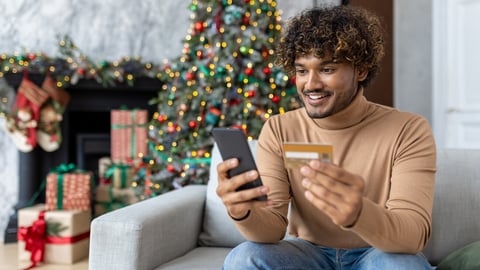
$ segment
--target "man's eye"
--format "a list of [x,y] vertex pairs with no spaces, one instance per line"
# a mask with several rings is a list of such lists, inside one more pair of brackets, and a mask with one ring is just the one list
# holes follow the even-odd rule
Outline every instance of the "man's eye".
[[296,69],[296,73],[299,74],[304,74],[306,71],[303,69]]
[[322,71],[322,72],[327,73],[331,73],[335,71],[335,69],[334,68],[330,68],[326,67],[327,68],[323,68]]

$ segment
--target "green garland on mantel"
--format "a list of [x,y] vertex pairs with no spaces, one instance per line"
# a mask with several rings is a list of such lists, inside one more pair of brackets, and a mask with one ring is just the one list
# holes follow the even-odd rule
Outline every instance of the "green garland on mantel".
[[149,62],[142,62],[141,57],[134,57],[126,56],[117,61],[110,62],[104,60],[97,64],[87,56],[77,47],[69,36],[65,36],[59,40],[59,50],[60,56],[56,57],[50,57],[43,53],[39,52],[35,53],[31,52],[15,53],[11,55],[5,53],[0,55],[0,78],[9,73],[22,73],[22,72],[42,74],[50,73],[56,79],[58,87],[65,88],[71,85],[75,85],[79,80],[88,79],[93,79],[105,87],[112,87],[116,85],[126,83],[130,86],[134,85],[136,78],[145,77],[152,78],[164,81],[168,75],[164,70],[170,65],[166,59],[163,64],[156,64]]

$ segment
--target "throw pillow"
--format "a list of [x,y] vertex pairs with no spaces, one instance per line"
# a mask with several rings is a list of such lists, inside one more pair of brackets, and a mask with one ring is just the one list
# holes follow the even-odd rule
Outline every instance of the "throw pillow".
[[[207,190],[205,212],[202,231],[199,237],[199,244],[202,246],[210,246],[233,247],[246,240],[245,239],[236,228],[234,223],[229,216],[224,205],[216,193],[216,188],[218,183],[216,167],[218,163],[222,161],[222,159],[216,144],[215,144],[212,150],[212,154],[210,172],[210,178],[207,186]],[[249,143],[252,153],[255,153],[257,140],[249,141]]]
[[455,251],[449,255],[443,260],[440,263],[437,268],[437,270],[473,270],[480,269],[480,241],[476,241],[462,248]]

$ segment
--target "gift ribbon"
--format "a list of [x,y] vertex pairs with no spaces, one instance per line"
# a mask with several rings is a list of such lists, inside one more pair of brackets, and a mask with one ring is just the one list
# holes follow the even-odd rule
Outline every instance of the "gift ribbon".
[[57,209],[63,209],[63,177],[65,173],[67,173],[72,172],[76,170],[76,168],[75,164],[71,163],[67,164],[62,164],[55,168],[50,171],[50,173],[56,173],[57,175]]
[[[138,110],[134,109],[135,110],[131,110],[131,112],[132,124],[128,125],[129,124],[112,124],[111,127],[112,129],[131,128],[131,139],[130,156],[134,158],[135,158],[136,148],[136,138],[135,136],[136,132],[135,128],[138,127],[146,127],[148,123],[136,123],[136,119],[135,117]],[[127,110],[126,108],[122,107],[121,106],[120,110]]]
[[114,175],[116,169],[119,169],[121,173],[120,177],[121,182],[121,186],[122,188],[126,187],[127,181],[127,171],[131,166],[127,164],[115,163],[108,168],[105,174],[105,178],[109,178],[113,179],[113,175]]
[[47,236],[46,239],[46,243],[49,244],[70,244],[86,239],[90,236],[90,231],[88,231],[81,234],[75,236],[69,237],[65,237]]
[[37,220],[33,222],[32,226],[21,226],[18,231],[17,235],[17,239],[25,241],[25,250],[31,252],[30,260],[32,264],[26,269],[31,269],[35,267],[38,263],[43,262],[44,258],[45,246],[46,240],[45,238],[46,234],[46,230],[45,211],[41,211]]

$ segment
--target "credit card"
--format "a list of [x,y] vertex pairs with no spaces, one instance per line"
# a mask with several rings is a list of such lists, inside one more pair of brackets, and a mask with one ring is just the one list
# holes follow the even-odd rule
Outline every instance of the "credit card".
[[304,143],[284,142],[283,145],[285,166],[289,169],[298,169],[306,164],[310,161],[316,159],[328,163],[332,162],[333,156],[333,145],[322,144]]

